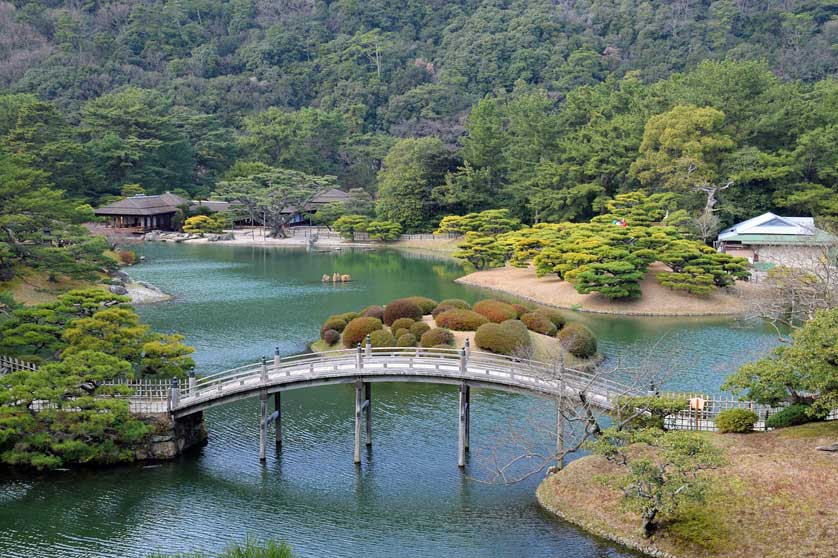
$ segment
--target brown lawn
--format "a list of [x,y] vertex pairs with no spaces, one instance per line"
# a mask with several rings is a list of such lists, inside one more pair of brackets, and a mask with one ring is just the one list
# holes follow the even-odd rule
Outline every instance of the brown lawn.
[[759,288],[751,283],[740,282],[733,288],[714,292],[704,296],[697,296],[685,292],[672,290],[660,285],[655,278],[657,273],[669,270],[663,264],[655,263],[650,268],[648,275],[641,283],[642,296],[638,299],[613,301],[597,293],[579,294],[571,284],[554,276],[537,277],[534,268],[523,268],[507,267],[476,272],[456,280],[460,283],[485,288],[551,306],[598,313],[660,316],[727,315],[742,314],[746,309],[746,298],[754,294]]
[[[705,434],[725,451],[728,464],[708,473],[715,481],[709,502],[691,511],[692,517],[685,517],[665,527],[652,541],[656,549],[681,557],[733,558],[738,557],[769,558],[834,558],[838,553],[838,454],[814,450],[816,446],[838,441],[838,421],[812,424],[765,433],[737,434]],[[571,521],[606,536],[614,536],[641,546],[648,543],[640,534],[638,517],[620,509],[620,493],[608,484],[624,471],[597,455],[576,460],[562,471],[546,479],[538,489],[539,501]]]

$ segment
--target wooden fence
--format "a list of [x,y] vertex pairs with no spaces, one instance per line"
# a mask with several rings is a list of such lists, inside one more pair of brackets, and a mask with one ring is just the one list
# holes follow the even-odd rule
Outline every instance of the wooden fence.
[[8,356],[0,355],[0,375],[2,375],[13,372],[30,370],[28,371],[34,371],[38,369],[37,364]]

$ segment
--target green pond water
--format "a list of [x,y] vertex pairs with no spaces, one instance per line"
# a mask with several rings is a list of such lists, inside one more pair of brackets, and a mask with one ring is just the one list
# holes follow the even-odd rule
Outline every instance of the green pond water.
[[[144,557],[156,551],[219,550],[229,541],[250,535],[287,540],[299,557],[355,556],[514,557],[529,556],[593,558],[635,556],[631,551],[592,536],[545,513],[537,505],[533,494],[541,475],[507,487],[484,482],[498,454],[500,461],[521,451],[519,436],[523,434],[527,444],[547,448],[553,442],[537,425],[552,420],[553,403],[536,398],[478,389],[472,396],[472,449],[465,475],[456,466],[456,394],[452,387],[415,384],[378,384],[374,386],[374,442],[359,468],[352,463],[354,400],[351,386],[334,386],[288,392],[283,396],[284,444],[281,452],[269,452],[266,464],[258,463],[258,400],[236,402],[207,412],[208,445],[171,463],[153,467],[130,466],[103,471],[64,471],[36,477],[0,478],[0,557]],[[415,294],[438,298],[458,297],[473,301],[488,294],[452,282],[463,273],[456,261],[388,250],[325,252],[264,248],[151,244],[139,248],[147,262],[128,270],[134,278],[149,281],[175,296],[175,301],[138,307],[143,319],[160,330],[181,332],[195,349],[199,371],[212,372],[255,360],[279,347],[282,354],[304,352],[328,315]],[[666,388],[715,391],[731,369],[768,351],[775,343],[771,331],[758,324],[743,324],[727,319],[615,318],[568,312],[569,317],[593,328],[609,363],[627,371],[643,365],[668,376]],[[354,281],[346,285],[321,284],[322,274],[336,272],[352,274]]]

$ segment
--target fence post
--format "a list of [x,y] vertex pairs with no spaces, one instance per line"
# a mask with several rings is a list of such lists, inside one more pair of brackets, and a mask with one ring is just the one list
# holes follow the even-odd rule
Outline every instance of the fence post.
[[372,356],[371,335],[367,335],[365,338],[365,352],[367,357],[371,357]]
[[170,410],[174,411],[178,407],[180,398],[179,389],[179,383],[178,378],[174,377],[171,381],[170,396]]

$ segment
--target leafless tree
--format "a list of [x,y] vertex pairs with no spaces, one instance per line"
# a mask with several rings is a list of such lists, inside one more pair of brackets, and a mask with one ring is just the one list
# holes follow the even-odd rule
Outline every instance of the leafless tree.
[[775,328],[781,341],[789,341],[785,333],[788,328],[794,329],[813,317],[818,310],[835,307],[838,303],[838,267],[835,262],[838,257],[838,240],[812,248],[785,252],[783,258],[784,265],[775,267],[764,274],[760,273],[756,278],[761,284],[761,290],[749,301],[748,318],[764,320]]
[[[486,450],[480,460],[483,465],[475,480],[491,484],[512,484],[526,480],[547,470],[551,472],[561,467],[568,457],[582,449],[586,442],[603,430],[606,418],[617,428],[624,428],[634,419],[645,413],[645,409],[615,407],[611,413],[604,411],[599,403],[603,395],[603,387],[608,379],[618,382],[621,387],[615,389],[615,384],[609,382],[608,400],[615,401],[622,397],[630,397],[656,390],[667,378],[665,358],[658,349],[662,336],[640,360],[641,365],[627,366],[620,362],[595,367],[591,373],[575,374],[568,368],[564,375],[566,389],[562,391],[563,395],[549,398],[556,410],[552,420],[527,416],[522,427],[520,423],[506,425],[501,436]],[[546,375],[545,379],[555,380],[562,377],[563,358],[558,357],[552,363],[552,370],[548,372],[526,359],[533,352],[521,349],[515,356],[521,359],[521,372]],[[556,440],[555,447],[544,447],[544,439]]]

